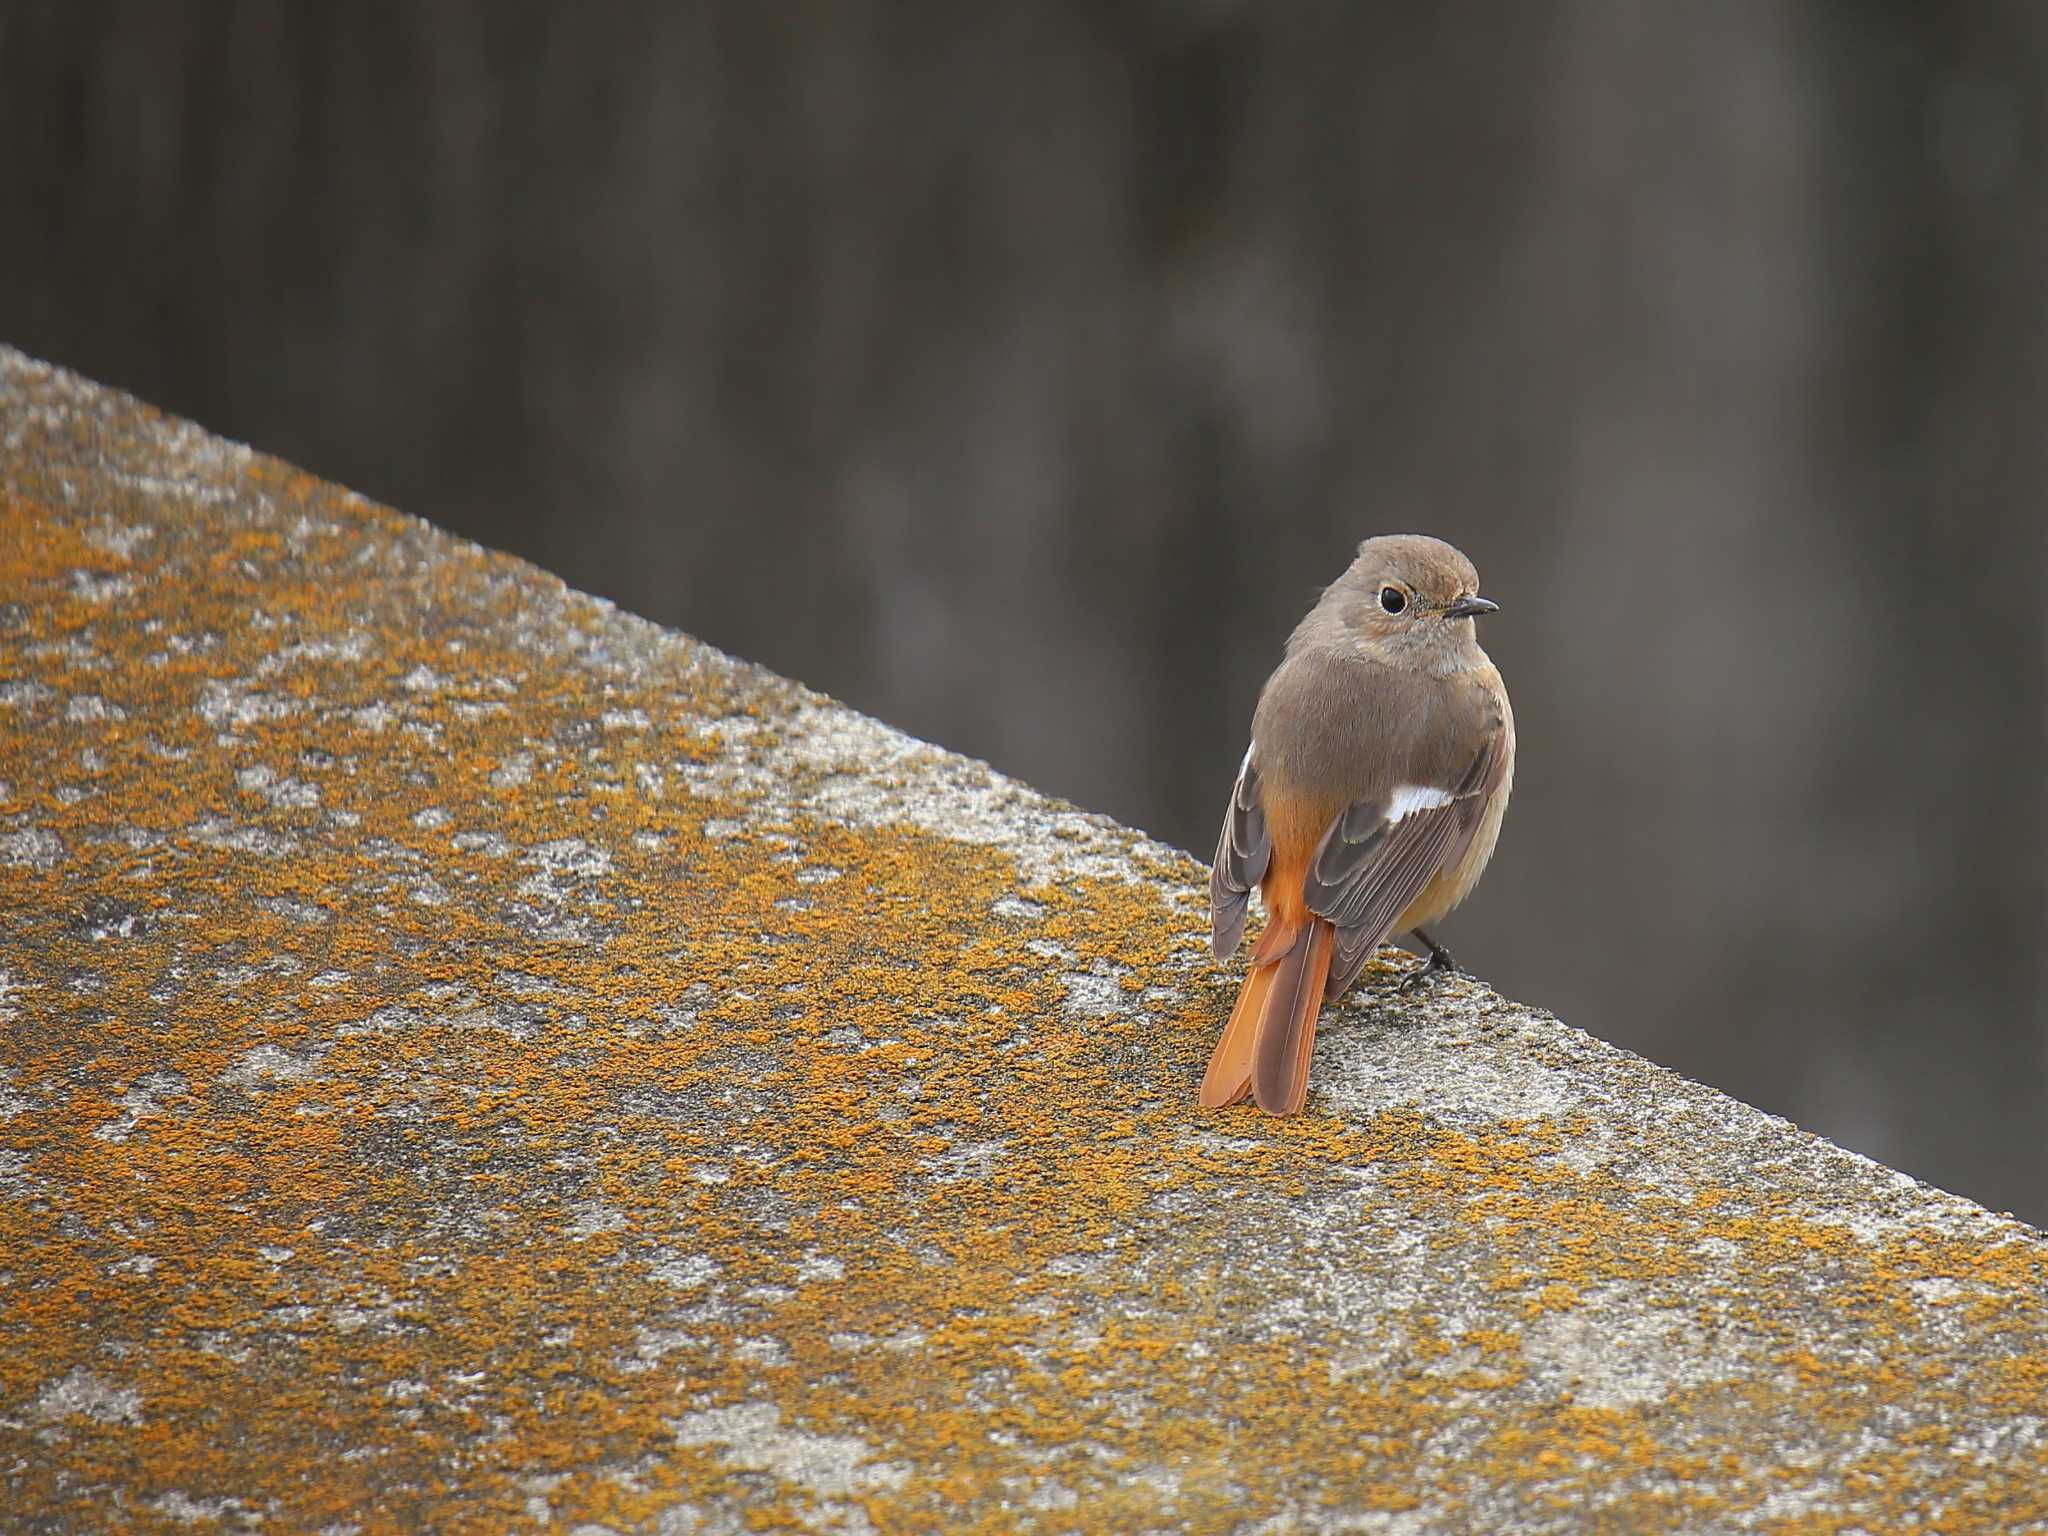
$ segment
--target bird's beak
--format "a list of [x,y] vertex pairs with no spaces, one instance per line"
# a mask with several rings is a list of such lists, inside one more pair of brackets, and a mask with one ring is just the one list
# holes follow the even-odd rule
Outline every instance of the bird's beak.
[[1470,618],[1498,612],[1499,605],[1492,601],[1475,595],[1460,598],[1448,605],[1443,611],[1444,616],[1454,618]]

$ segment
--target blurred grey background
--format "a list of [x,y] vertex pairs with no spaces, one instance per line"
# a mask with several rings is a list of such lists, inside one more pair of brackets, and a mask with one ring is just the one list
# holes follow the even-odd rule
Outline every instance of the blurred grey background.
[[1431,530],[1464,547],[1505,609],[1484,637],[1512,684],[1523,736],[1515,803],[1492,875],[1444,935],[1464,961],[1517,996],[1940,1184],[2048,1221],[2048,1041],[2044,1041],[2044,492],[2048,492],[2048,5],[2009,3],[1379,5],[1300,0],[960,6],[819,4],[553,7],[433,0],[395,7],[14,0],[0,9],[0,336],[488,543],[1207,856],[1259,685],[1294,618],[1370,532]]

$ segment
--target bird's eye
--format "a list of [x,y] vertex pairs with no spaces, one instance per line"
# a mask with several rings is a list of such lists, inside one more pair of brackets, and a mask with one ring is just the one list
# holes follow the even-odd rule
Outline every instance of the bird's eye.
[[1385,612],[1391,615],[1397,615],[1404,611],[1407,605],[1406,595],[1396,586],[1388,585],[1381,588],[1379,595],[1380,605]]

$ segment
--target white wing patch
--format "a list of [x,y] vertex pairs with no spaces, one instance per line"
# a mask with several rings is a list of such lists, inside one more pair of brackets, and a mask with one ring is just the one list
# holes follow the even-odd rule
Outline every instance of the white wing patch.
[[1390,798],[1387,819],[1391,823],[1398,823],[1409,815],[1419,811],[1451,805],[1454,797],[1448,790],[1410,785],[1402,785],[1395,788]]
[[1240,766],[1239,776],[1240,780],[1250,765],[1256,746],[1255,739],[1248,743],[1247,749]]

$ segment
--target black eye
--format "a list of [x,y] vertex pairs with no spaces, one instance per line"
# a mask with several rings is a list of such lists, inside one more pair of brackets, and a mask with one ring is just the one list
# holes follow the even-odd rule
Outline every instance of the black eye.
[[1407,599],[1404,593],[1397,587],[1389,585],[1380,589],[1379,598],[1380,605],[1385,612],[1391,615],[1403,612],[1407,605]]

